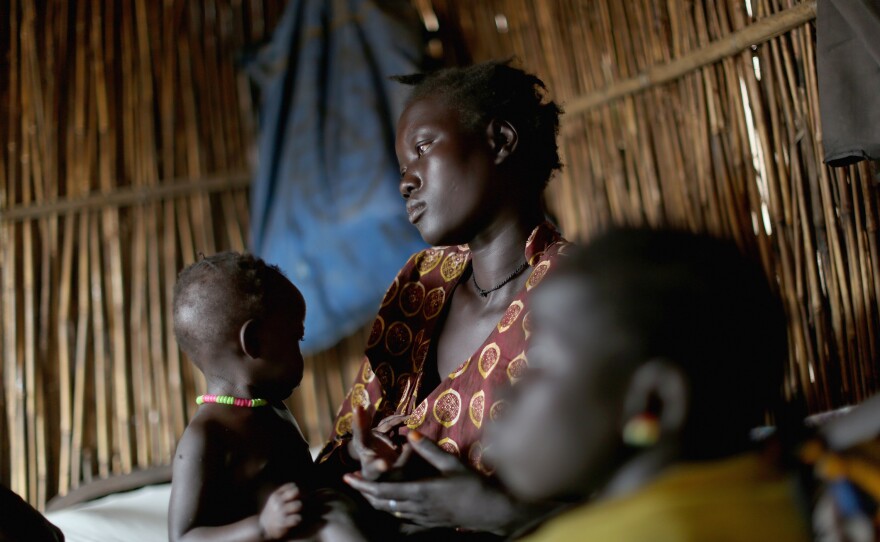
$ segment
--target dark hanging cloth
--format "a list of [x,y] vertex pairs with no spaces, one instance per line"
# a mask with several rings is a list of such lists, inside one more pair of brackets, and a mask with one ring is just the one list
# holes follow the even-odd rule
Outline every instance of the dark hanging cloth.
[[261,86],[263,101],[259,139],[259,160],[251,195],[251,251],[268,262],[279,266],[303,293],[307,303],[306,334],[302,350],[308,354],[331,346],[366,323],[376,312],[386,287],[409,256],[425,247],[416,229],[407,222],[404,203],[398,191],[399,170],[394,151],[395,125],[409,89],[387,77],[419,71],[423,48],[418,16],[407,0],[294,0],[289,3],[270,43],[247,69]]
[[843,166],[865,159],[880,160],[880,0],[819,0],[817,18],[817,58],[820,108],[825,161],[831,166]]

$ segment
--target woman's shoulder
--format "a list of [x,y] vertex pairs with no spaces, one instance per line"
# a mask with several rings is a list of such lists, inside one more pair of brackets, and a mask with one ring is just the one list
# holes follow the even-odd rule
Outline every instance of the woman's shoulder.
[[426,283],[436,282],[440,283],[449,282],[455,279],[463,272],[470,257],[470,248],[466,245],[456,245],[454,246],[438,246],[426,248],[411,255],[398,274],[397,279],[403,282],[416,281]]

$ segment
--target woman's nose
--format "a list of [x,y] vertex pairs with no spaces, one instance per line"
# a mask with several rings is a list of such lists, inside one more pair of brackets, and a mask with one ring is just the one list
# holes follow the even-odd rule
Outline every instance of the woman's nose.
[[413,191],[418,187],[417,179],[412,175],[407,172],[407,168],[403,168],[401,172],[401,179],[399,185],[399,189],[401,194],[404,199],[408,199]]

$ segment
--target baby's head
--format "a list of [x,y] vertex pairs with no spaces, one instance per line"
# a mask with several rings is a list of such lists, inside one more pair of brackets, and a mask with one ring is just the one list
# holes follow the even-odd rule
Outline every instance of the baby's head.
[[180,347],[204,374],[209,383],[224,382],[229,394],[244,394],[269,400],[281,400],[287,397],[302,379],[303,359],[298,345],[304,334],[305,303],[301,293],[278,269],[249,254],[224,252],[200,260],[182,271],[175,286],[173,308],[174,331]]
[[[526,498],[586,498],[603,487],[622,465],[645,454],[661,454],[673,461],[712,459],[735,454],[749,448],[749,429],[762,422],[764,413],[779,398],[787,348],[785,316],[779,299],[773,294],[759,266],[743,257],[732,243],[689,233],[637,230],[609,232],[574,254],[537,293],[530,317],[533,335],[528,357],[530,369],[518,388],[516,400],[496,429],[487,453],[512,491]],[[660,433],[638,442],[632,436],[632,420],[648,420]]]

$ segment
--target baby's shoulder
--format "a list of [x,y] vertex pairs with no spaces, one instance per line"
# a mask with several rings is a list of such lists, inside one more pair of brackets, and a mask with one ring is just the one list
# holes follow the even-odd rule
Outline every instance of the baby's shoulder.
[[194,452],[212,450],[221,447],[229,447],[235,439],[236,432],[222,420],[216,417],[199,413],[188,424],[178,443],[178,449],[184,449]]

